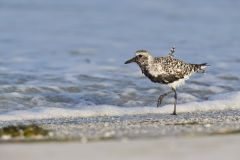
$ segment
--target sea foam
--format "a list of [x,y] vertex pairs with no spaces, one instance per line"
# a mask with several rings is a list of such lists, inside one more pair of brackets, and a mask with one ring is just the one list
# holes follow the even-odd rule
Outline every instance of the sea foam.
[[[64,108],[54,108],[42,107],[25,110],[12,111],[3,113],[0,114],[0,121],[24,120],[32,120],[58,118],[90,117],[103,116],[119,116],[126,115],[149,114],[168,114],[172,113],[173,109],[173,105],[166,105],[157,109],[155,106],[137,107],[124,107],[109,105],[92,105],[90,106],[85,106],[75,107],[70,109]],[[196,101],[177,105],[177,113],[189,112],[208,111],[213,110],[236,109],[240,109],[240,92],[230,92],[232,93],[221,94],[210,97],[209,100],[198,102]]]

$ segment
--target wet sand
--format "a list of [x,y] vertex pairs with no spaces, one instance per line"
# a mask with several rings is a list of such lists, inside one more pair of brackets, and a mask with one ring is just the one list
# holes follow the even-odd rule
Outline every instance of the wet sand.
[[0,155],[1,159],[22,160],[20,159],[28,160],[33,159],[38,160],[59,159],[57,160],[74,159],[122,159],[139,159],[137,160],[146,159],[181,159],[188,160],[196,159],[194,160],[211,159],[238,159],[239,157],[238,153],[239,149],[240,141],[240,135],[229,135],[227,136],[214,136],[192,137],[169,137],[153,139],[145,139],[133,141],[110,141],[89,143],[85,144],[77,142],[68,142],[60,143],[62,142],[46,143],[35,143],[13,144],[5,144],[0,146]]
[[59,159],[78,159],[82,158],[87,159],[158,159],[194,159],[198,160],[207,159],[237,159],[240,142],[240,110],[221,110],[219,111],[198,112],[188,113],[180,113],[176,116],[168,114],[151,114],[137,115],[115,116],[87,117],[83,118],[79,117],[74,117],[37,120],[15,121],[1,122],[1,126],[13,124],[29,124],[33,123],[38,125],[51,132],[51,136],[40,140],[31,141],[22,139],[15,141],[1,141],[0,146],[0,159],[22,159],[26,160],[31,159]]
[[176,116],[168,114],[150,114],[136,115],[114,116],[106,116],[96,117],[80,118],[82,117],[74,118],[69,118],[53,119],[38,121],[27,121],[24,123],[36,123],[53,132],[53,137],[61,140],[64,139],[79,139],[84,142],[89,141],[116,140],[128,139],[130,140],[134,139],[149,138],[170,137],[179,136],[185,136],[189,137],[193,136],[197,136],[229,134],[236,134],[240,133],[240,110],[221,110],[219,111],[198,112],[188,113],[180,113]]
[[[182,136],[187,137],[210,136],[232,134],[240,134],[240,110],[236,109],[232,110],[209,111],[205,112],[180,113],[176,116],[168,114],[147,114],[133,115],[111,116],[83,117],[71,117],[36,120],[24,120],[0,122],[1,127],[12,125],[20,125],[35,124],[49,131],[51,136],[44,137],[44,140],[62,141],[71,140],[83,142],[90,142],[111,140],[120,141],[124,140],[149,139],[156,139],[166,137],[175,137]],[[7,142],[9,141],[1,140],[0,142]]]

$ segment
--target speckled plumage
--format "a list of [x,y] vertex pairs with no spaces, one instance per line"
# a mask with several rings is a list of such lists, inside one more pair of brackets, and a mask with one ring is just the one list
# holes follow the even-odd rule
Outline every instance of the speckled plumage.
[[[143,74],[148,77],[151,81],[157,83],[166,84],[172,88],[172,89],[175,93],[175,100],[176,98],[177,100],[176,88],[184,83],[193,73],[198,72],[202,72],[206,71],[204,70],[207,65],[206,63],[199,64],[195,64],[187,63],[181,60],[174,58],[175,47],[172,47],[167,56],[161,57],[153,57],[148,51],[144,50],[140,50],[136,51],[136,56],[129,60],[125,62],[125,64],[133,62],[137,63],[141,69]],[[161,102],[164,96],[168,95],[171,92],[169,92],[165,94],[160,96],[158,102],[159,100],[158,107],[160,102],[161,105]],[[176,114],[176,109],[175,110],[174,108],[174,113],[172,114]],[[175,105],[175,109],[176,108],[176,104]]]
[[167,55],[169,56],[163,57],[155,57],[146,65],[139,65],[145,75],[152,81],[156,83],[169,84],[171,87],[171,83],[173,83],[179,80],[184,79],[188,79],[191,74],[195,72],[203,72],[203,66],[205,66],[205,64],[190,64],[185,62],[181,60],[175,59],[174,57]]

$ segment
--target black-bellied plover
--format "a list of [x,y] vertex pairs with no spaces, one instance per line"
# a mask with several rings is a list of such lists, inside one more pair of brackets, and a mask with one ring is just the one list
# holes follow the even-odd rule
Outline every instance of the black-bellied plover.
[[197,64],[191,64],[175,58],[174,57],[175,48],[173,46],[166,57],[153,57],[148,51],[144,50],[140,50],[136,51],[135,56],[124,63],[127,64],[132,62],[136,62],[139,66],[143,74],[148,77],[151,81],[156,83],[167,84],[172,90],[159,96],[158,100],[157,107],[159,107],[164,97],[168,95],[173,92],[174,92],[174,99],[175,97],[173,115],[176,115],[177,94],[176,89],[179,86],[184,84],[185,80],[189,79],[189,78],[193,73],[198,72],[205,72],[205,69],[207,65],[208,67],[207,63]]

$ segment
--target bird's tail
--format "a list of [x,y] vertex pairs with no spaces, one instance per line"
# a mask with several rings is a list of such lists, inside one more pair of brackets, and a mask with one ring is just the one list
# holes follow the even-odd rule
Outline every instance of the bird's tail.
[[206,63],[201,63],[203,64],[193,64],[194,68],[194,70],[195,72],[204,73],[206,68],[206,67],[211,66]]

